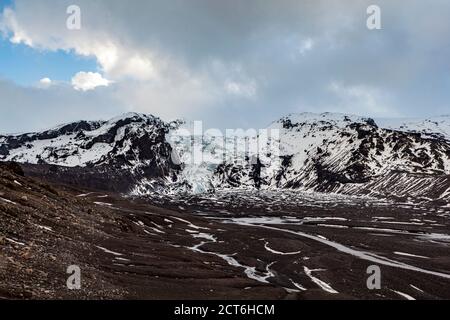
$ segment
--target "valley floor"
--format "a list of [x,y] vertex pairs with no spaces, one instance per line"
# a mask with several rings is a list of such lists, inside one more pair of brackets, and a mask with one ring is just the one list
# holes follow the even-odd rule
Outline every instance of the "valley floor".
[[[129,199],[110,193],[88,192],[67,187],[57,187],[4,170],[0,171],[0,297],[12,299],[323,299],[450,299],[450,207],[380,201],[376,199],[290,192],[227,192],[206,196],[170,198],[157,196],[146,199]],[[81,290],[68,290],[66,285],[68,265],[79,265],[81,272]],[[366,283],[368,278],[367,267],[377,265],[381,272],[381,290],[368,290]]]

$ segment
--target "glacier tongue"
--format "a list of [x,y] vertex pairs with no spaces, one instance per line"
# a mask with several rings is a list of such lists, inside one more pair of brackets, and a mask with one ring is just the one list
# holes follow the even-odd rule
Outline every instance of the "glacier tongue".
[[[421,137],[419,133],[380,128],[373,119],[350,115],[326,113],[322,114],[303,113],[287,115],[269,126],[269,130],[278,130],[277,138],[261,148],[256,156],[261,165],[259,169],[255,169],[255,157],[250,157],[244,152],[246,143],[257,137],[231,136],[216,140],[206,133],[200,141],[194,134],[181,137],[175,131],[171,138],[171,145],[177,151],[183,164],[183,170],[179,177],[194,192],[203,192],[218,189],[248,188],[255,189],[291,188],[320,191],[332,191],[355,190],[368,183],[395,171],[401,171],[407,174],[427,174],[428,184],[430,177],[450,174],[449,145],[445,139],[432,138],[428,136]],[[202,161],[197,161],[196,153],[200,154]],[[416,177],[401,179],[411,182]]]

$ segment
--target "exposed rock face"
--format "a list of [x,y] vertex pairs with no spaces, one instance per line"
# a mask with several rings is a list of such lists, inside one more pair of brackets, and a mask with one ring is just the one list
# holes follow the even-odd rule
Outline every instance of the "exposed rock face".
[[0,136],[0,160],[13,161],[29,164],[24,167],[33,175],[47,175],[56,181],[69,183],[73,182],[77,185],[91,188],[124,192],[129,191],[130,187],[144,177],[152,179],[164,179],[173,175],[179,170],[180,166],[172,161],[172,148],[165,138],[171,126],[158,118],[148,115],[131,113],[106,121],[89,122],[85,121],[76,122],[39,133],[33,133],[11,136]]
[[[406,132],[378,127],[374,120],[338,114],[299,114],[285,117],[271,125],[270,129],[278,129],[280,133],[279,143],[280,153],[273,150],[267,150],[267,155],[261,155],[262,166],[258,175],[261,187],[266,189],[283,188],[310,190],[325,192],[346,192],[351,189],[353,193],[357,190],[380,179],[386,179],[391,173],[400,172],[409,177],[408,183],[425,179],[432,184],[450,173],[450,145],[448,140],[413,132]],[[256,184],[252,177],[252,166],[246,161],[232,161],[220,165],[214,177],[218,186],[233,188],[240,187],[255,188]],[[401,179],[397,183],[403,183],[406,179]],[[396,181],[390,181],[395,185]]]
[[[354,193],[370,185],[383,185],[379,179],[386,179],[396,173],[401,173],[404,178],[392,183],[401,184],[405,182],[419,184],[426,179],[431,186],[450,174],[450,143],[446,135],[447,122],[423,122],[434,125],[421,130],[401,131],[406,126],[383,128],[372,119],[341,114],[316,114],[306,113],[289,115],[273,123],[267,130],[276,130],[279,134],[260,149],[257,155],[247,154],[242,146],[249,141],[242,137],[226,137],[220,141],[210,136],[204,136],[200,142],[203,158],[201,162],[190,162],[189,157],[193,152],[192,136],[171,138],[183,124],[179,121],[168,124],[153,116],[132,113],[107,121],[82,121],[58,127],[44,132],[10,136],[0,136],[0,160],[27,163],[24,167],[28,174],[38,176],[45,175],[59,182],[75,183],[89,188],[116,191],[140,195],[156,191],[177,193],[182,192],[212,192],[219,189],[276,189],[283,188],[333,192]],[[433,128],[441,134],[431,134]]]
[[[449,299],[450,275],[444,270],[449,270],[450,164],[450,146],[445,134],[433,134],[428,130],[411,132],[381,125],[376,120],[337,114],[301,114],[284,117],[269,127],[280,132],[254,156],[235,150],[232,141],[241,146],[247,141],[243,137],[227,137],[224,142],[205,135],[201,141],[202,162],[188,161],[193,149],[193,136],[175,136],[182,122],[168,123],[149,115],[128,114],[108,121],[81,121],[38,133],[0,137],[0,299],[273,299],[332,298],[397,299],[406,295],[420,299]],[[366,290],[367,266],[375,262],[383,265],[383,291]],[[82,290],[66,289],[67,267],[74,264],[82,268]],[[123,197],[117,192],[139,197]]]

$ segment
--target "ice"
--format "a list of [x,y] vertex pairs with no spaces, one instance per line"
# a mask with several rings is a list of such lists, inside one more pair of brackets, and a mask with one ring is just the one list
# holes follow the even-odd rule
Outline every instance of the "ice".
[[103,202],[94,202],[94,204],[102,206],[114,206],[112,204]]
[[416,290],[422,293],[424,293],[424,291],[417,287],[411,284],[410,285],[411,287]]
[[182,222],[187,224],[189,228],[198,229],[203,229],[208,230],[208,228],[204,227],[202,227],[195,225],[190,222],[186,220],[181,218],[175,217],[172,216],[171,219],[174,219]]
[[291,279],[289,279],[293,285],[297,288],[302,291],[305,291],[308,290],[301,285],[295,282]]
[[93,193],[91,192],[87,193],[85,193],[77,195],[77,197],[86,197],[90,195],[91,194]]
[[208,240],[212,242],[215,242],[216,240],[215,236],[211,234],[203,233],[197,233],[199,234],[194,234],[193,237],[196,238],[200,238]]
[[301,253],[301,251],[289,252],[282,252],[272,249],[267,245],[270,244],[266,241],[264,246],[266,250],[274,254],[281,255],[296,255]]
[[344,225],[340,225],[326,224],[317,224],[317,226],[322,227],[337,228],[344,229],[348,229],[349,227]]
[[424,119],[416,119],[412,118],[408,119],[404,119],[400,118],[396,119],[376,119],[376,122],[383,127],[386,128],[410,132],[417,132],[427,136],[437,133],[444,137],[448,140],[450,140],[450,115],[441,116]]
[[394,252],[394,254],[403,256],[412,257],[416,257],[425,259],[429,259],[429,257],[428,257],[412,254],[401,252],[396,252],[398,251]]
[[409,300],[416,300],[415,298],[405,293],[399,291],[393,290],[392,291],[394,292],[406,299]]
[[[419,267],[414,266],[377,255],[366,251],[358,250],[355,248],[351,248],[339,243],[326,239],[319,235],[313,235],[298,231],[289,230],[265,225],[256,225],[248,223],[238,222],[233,222],[245,226],[250,226],[283,232],[295,235],[312,240],[316,241],[328,246],[332,247],[341,252],[357,257],[357,258],[375,263],[393,267],[422,273],[432,275],[446,279],[450,279],[450,274],[423,269]],[[440,240],[442,235],[437,235],[436,238]],[[450,238],[445,238],[450,240]]]
[[25,246],[25,243],[14,240],[9,238],[5,238],[6,240],[14,244],[18,245]]
[[123,256],[123,254],[112,251],[100,246],[95,246],[98,248],[106,253],[107,253],[117,256]]
[[317,278],[312,275],[312,272],[317,271],[319,270],[311,270],[305,266],[304,267],[304,271],[307,276],[310,277],[313,282],[317,284],[320,288],[327,292],[332,294],[336,294],[339,293],[339,292],[335,290],[328,284]]
[[[396,143],[389,142],[395,132],[382,128],[394,128],[405,131],[421,132],[426,137],[436,134],[449,141],[450,116],[421,120],[403,120],[397,124],[381,120],[378,126],[370,119],[353,115],[334,113],[299,113],[286,116],[272,123],[266,130],[278,130],[279,134],[272,136],[260,146],[258,156],[263,166],[261,170],[262,189],[273,190],[293,186],[300,191],[317,190],[319,179],[316,167],[320,159],[320,165],[334,173],[343,173],[343,178],[349,179],[348,168],[355,164],[355,155],[358,163],[365,166],[364,177],[376,178],[367,189],[368,195],[375,197],[384,196],[385,191],[391,195],[400,197],[406,195],[428,200],[435,190],[439,190],[438,198],[445,200],[450,196],[449,187],[438,189],[443,182],[436,178],[436,174],[450,174],[450,160],[446,145],[436,146],[429,138],[418,141],[412,136],[399,151]],[[248,145],[258,139],[257,132],[246,136],[238,132],[220,137],[208,131],[201,137],[189,133],[194,123],[177,121],[168,124],[150,115],[130,113],[105,121],[98,121],[92,129],[75,131],[48,139],[48,133],[55,133],[64,126],[57,127],[43,135],[30,133],[31,141],[9,148],[7,156],[0,156],[1,160],[36,164],[41,162],[68,167],[109,164],[108,159],[114,159],[134,150],[131,137],[142,137],[147,134],[151,135],[160,129],[169,130],[165,140],[172,146],[170,157],[173,163],[181,166],[181,171],[173,177],[153,178],[143,177],[131,187],[130,195],[148,195],[156,190],[170,194],[188,193],[200,194],[237,188],[242,191],[255,190],[255,182],[251,175],[252,167]],[[373,134],[372,143],[382,143],[382,148],[371,147],[365,154],[356,154],[364,141],[359,136],[361,132],[355,130],[355,125]],[[361,183],[337,183],[330,192],[353,194],[360,194]],[[133,172],[148,164],[136,154],[136,158],[123,165],[122,169]],[[102,136],[122,122],[122,125],[107,144]],[[193,160],[196,140],[200,140],[199,159]],[[432,159],[424,165],[417,163],[414,157]],[[418,179],[414,176],[416,171],[429,175]],[[228,169],[217,173],[219,164],[224,164]],[[282,167],[281,155],[290,161]],[[4,137],[0,137],[0,147],[8,140]],[[185,129],[189,134],[181,134]]]
[[420,239],[430,240],[434,242],[439,242],[450,243],[450,235],[446,234],[432,233],[428,234],[425,234],[421,236],[420,235]]
[[7,199],[0,197],[0,201],[2,201],[10,204],[17,205],[17,203]]
[[275,225],[279,224],[281,225],[284,224],[299,224],[315,222],[330,221],[346,221],[349,219],[338,217],[306,217],[302,218],[288,217],[263,217],[255,217],[237,218],[233,218],[232,221],[238,223],[261,224]]
[[191,247],[187,247],[187,249],[203,254],[207,254],[216,256],[222,259],[232,266],[235,267],[243,268],[245,273],[248,278],[255,280],[262,283],[269,283],[267,280],[270,278],[275,276],[270,268],[275,262],[271,263],[266,266],[266,272],[262,274],[257,271],[255,267],[247,266],[240,263],[233,257],[235,254],[228,255],[210,251],[205,251],[199,248],[204,245],[210,243],[216,243],[217,239],[214,235],[205,233],[197,233],[191,235],[195,238],[201,238],[207,240],[195,245]]
[[52,228],[46,226],[38,225],[34,225],[37,227],[44,230],[52,232],[50,231],[53,231]]
[[128,259],[119,257],[115,257],[114,259],[120,261],[128,262],[131,260]]

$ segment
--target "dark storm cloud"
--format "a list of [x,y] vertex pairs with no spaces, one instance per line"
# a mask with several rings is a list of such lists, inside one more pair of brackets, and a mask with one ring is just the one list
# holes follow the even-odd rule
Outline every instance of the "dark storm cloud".
[[[30,45],[42,49],[73,49],[81,54],[96,56],[105,76],[115,81],[114,90],[108,88],[103,90],[96,105],[97,113],[110,113],[111,99],[129,109],[173,118],[177,116],[209,120],[209,125],[224,126],[263,126],[282,115],[290,112],[313,111],[343,112],[374,116],[430,116],[449,112],[450,73],[450,2],[442,0],[415,1],[287,1],[240,0],[222,1],[200,0],[178,1],[77,1],[83,13],[83,30],[74,34],[60,27],[57,17],[71,1],[17,0],[14,15],[15,27],[10,20],[5,29],[22,36],[21,41],[31,40]],[[377,4],[381,8],[382,30],[368,30],[366,26],[366,9],[371,4]],[[112,62],[105,57],[111,50],[108,43],[117,49],[119,60]],[[75,105],[81,101],[77,96],[83,93],[75,92],[68,95]],[[147,58],[152,62],[145,75],[140,75]],[[47,91],[50,100],[55,98],[53,88]],[[131,64],[124,63],[137,56],[137,63]],[[79,119],[85,109],[80,106]],[[36,94],[30,88],[30,95]]]

